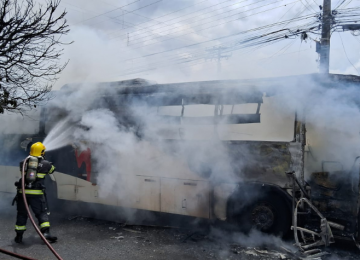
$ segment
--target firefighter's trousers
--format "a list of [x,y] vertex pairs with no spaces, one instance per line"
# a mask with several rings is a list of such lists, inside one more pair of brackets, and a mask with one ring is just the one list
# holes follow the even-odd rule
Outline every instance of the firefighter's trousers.
[[[31,208],[35,215],[38,221],[41,231],[47,230],[50,226],[49,219],[47,214],[46,205],[45,199],[43,195],[34,195],[32,196],[28,196],[26,197],[29,207]],[[26,229],[26,225],[28,217],[22,194],[18,194],[17,203],[17,216],[15,228],[16,231],[25,231]]]

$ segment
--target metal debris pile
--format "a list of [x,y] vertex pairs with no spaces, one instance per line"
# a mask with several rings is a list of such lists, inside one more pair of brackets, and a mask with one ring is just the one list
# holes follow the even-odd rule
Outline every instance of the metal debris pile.
[[244,254],[258,258],[268,259],[295,260],[311,260],[309,259],[316,260],[321,260],[321,256],[325,255],[326,254],[318,255],[305,255],[297,251],[293,251],[284,247],[280,247],[279,249],[264,249],[249,247],[244,248],[244,247],[237,245],[232,245],[232,252],[236,254]]

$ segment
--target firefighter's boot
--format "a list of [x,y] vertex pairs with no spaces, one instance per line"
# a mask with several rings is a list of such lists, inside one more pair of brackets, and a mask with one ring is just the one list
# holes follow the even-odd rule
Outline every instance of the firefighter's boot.
[[16,231],[16,235],[17,234],[14,240],[15,240],[16,243],[22,243],[23,235],[24,231]]
[[48,228],[44,228],[46,229],[42,229],[41,231],[46,239],[51,242],[55,242],[57,241],[57,237],[56,236],[52,236],[50,232],[50,229]]

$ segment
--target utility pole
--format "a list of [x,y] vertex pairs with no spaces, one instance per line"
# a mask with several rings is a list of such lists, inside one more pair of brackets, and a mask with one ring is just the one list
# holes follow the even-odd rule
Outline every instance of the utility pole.
[[220,74],[221,70],[221,58],[223,57],[221,53],[224,47],[218,47],[217,50],[217,73]]
[[320,45],[321,43],[320,50],[320,73],[324,73],[328,74],[329,72],[330,49],[330,34],[332,19],[331,0],[323,0],[323,7],[322,24],[322,28],[321,38]]
[[218,75],[220,74],[221,70],[221,59],[226,58],[228,58],[232,55],[230,54],[222,54],[222,52],[228,49],[228,47],[220,46],[216,47],[214,47],[209,50],[207,50],[209,54],[208,53],[208,58],[212,59],[216,59],[217,61],[217,71]]

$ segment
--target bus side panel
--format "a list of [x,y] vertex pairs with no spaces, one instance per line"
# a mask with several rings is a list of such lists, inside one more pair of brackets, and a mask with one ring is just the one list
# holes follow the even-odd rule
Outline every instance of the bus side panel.
[[178,214],[197,217],[208,218],[210,217],[210,209],[209,205],[210,201],[209,197],[210,195],[210,183],[203,181],[198,181],[179,179],[161,178],[161,212]]
[[154,211],[160,211],[160,178],[158,177],[144,176],[135,176],[135,184],[134,189],[135,187],[136,195],[135,208]]
[[76,177],[74,177],[70,175],[58,172],[54,172],[53,174],[56,180],[57,188],[57,193],[58,199],[71,200],[76,200]]
[[[92,203],[97,203],[98,201],[98,197],[97,190],[93,184],[92,186],[92,183],[79,178],[76,178],[76,199],[79,201],[87,202]],[[114,205],[117,205],[116,201]],[[104,204],[108,204],[110,203],[106,203]]]
[[0,168],[1,181],[0,182],[0,191],[3,192],[10,193],[14,193],[16,192],[16,188],[14,184],[14,183],[20,179],[20,174],[19,167],[13,166],[7,166],[1,165]]

